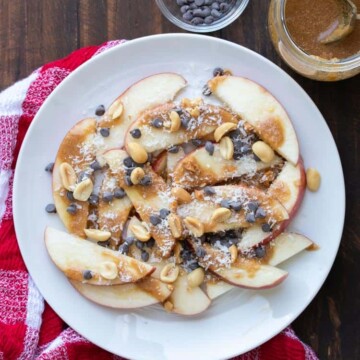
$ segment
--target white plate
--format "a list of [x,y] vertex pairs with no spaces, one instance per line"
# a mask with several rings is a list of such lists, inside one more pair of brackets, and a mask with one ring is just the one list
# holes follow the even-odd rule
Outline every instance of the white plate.
[[[23,143],[16,170],[14,188],[14,216],[19,245],[28,269],[43,296],[64,321],[92,342],[109,351],[128,358],[145,359],[211,359],[228,358],[252,349],[277,334],[301,313],[317,293],[328,274],[335,258],[342,233],[345,208],[343,175],[339,156],[332,136],[321,114],[306,93],[282,70],[261,56],[236,44],[213,38],[195,35],[172,34],[148,37],[134,40],[110,50],[89,61],[73,73],[51,94],[38,113],[31,126]],[[271,290],[262,291],[234,290],[214,302],[209,310],[199,316],[188,318],[166,314],[158,306],[131,311],[117,311],[98,306],[85,299],[74,290],[60,271],[54,266],[46,252],[43,240],[44,227],[48,225],[64,229],[56,215],[47,214],[43,208],[52,201],[50,176],[43,170],[47,163],[54,160],[58,147],[67,131],[80,119],[94,114],[94,110],[98,104],[109,105],[112,100],[131,84],[144,77],[158,72],[171,71],[183,74],[191,84],[185,95],[199,95],[202,86],[211,75],[211,71],[216,65],[231,69],[234,73],[255,80],[270,90],[285,107],[293,121],[300,141],[301,151],[306,166],[316,167],[322,175],[321,188],[316,194],[307,192],[299,213],[291,225],[291,229],[306,235],[320,245],[320,251],[306,252],[281,266],[291,274],[283,284]]]

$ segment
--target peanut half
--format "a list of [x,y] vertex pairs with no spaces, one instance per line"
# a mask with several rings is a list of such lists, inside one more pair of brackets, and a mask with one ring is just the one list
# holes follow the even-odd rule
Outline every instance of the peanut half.
[[151,236],[150,232],[142,223],[140,224],[131,224],[130,226],[130,230],[139,241],[145,242],[149,240]]
[[224,123],[217,128],[214,133],[214,138],[216,142],[219,142],[224,135],[231,131],[236,129],[237,125],[235,123],[227,122],[225,123]]
[[172,213],[172,214],[169,215],[168,219],[170,230],[172,234],[176,239],[181,237],[182,233],[182,225],[180,217],[177,215]]
[[179,130],[181,126],[181,122],[179,114],[175,111],[171,111],[169,116],[171,121],[170,130],[170,132],[175,132]]
[[102,277],[106,279],[112,280],[116,278],[118,274],[118,270],[116,265],[114,262],[108,261],[103,261],[99,266],[99,272]]
[[233,158],[234,152],[234,146],[232,140],[227,136],[226,136],[221,139],[219,146],[220,153],[224,159],[229,160],[230,160]]
[[164,282],[169,284],[175,282],[178,277],[179,273],[179,267],[172,263],[167,263],[161,271],[160,276],[160,280]]
[[139,184],[141,180],[142,180],[145,175],[145,173],[143,169],[139,167],[137,167],[132,171],[130,176],[131,182],[135,185]]
[[179,204],[185,204],[191,202],[192,199],[190,193],[185,190],[185,189],[178,187],[173,187],[171,191],[173,196],[174,196]]
[[234,244],[229,247],[230,257],[231,264],[232,262],[233,264],[236,260],[238,256],[238,250],[236,246],[236,244],[235,246]]
[[197,218],[191,217],[187,217],[184,219],[184,223],[186,227],[194,236],[199,237],[203,235],[204,233],[204,226]]
[[120,100],[116,100],[110,107],[108,111],[108,113],[112,119],[113,120],[117,119],[118,118],[122,115],[123,111],[123,105],[121,101]]
[[215,209],[211,217],[211,222],[213,222],[220,223],[225,221],[231,217],[231,210],[228,209],[223,207],[222,207]]
[[145,163],[148,159],[148,155],[145,149],[139,144],[135,142],[130,142],[127,149],[130,156],[134,161],[141,164]]
[[199,286],[203,283],[205,275],[203,268],[199,267],[188,274],[187,277],[189,287],[194,288]]
[[63,162],[59,167],[59,168],[60,177],[62,184],[66,190],[73,191],[77,180],[77,177],[75,172],[71,165],[65,162]]
[[275,155],[273,150],[269,145],[262,141],[257,141],[252,145],[252,149],[254,153],[261,161],[265,163],[269,163],[273,160]]
[[111,236],[111,233],[108,231],[101,230],[95,229],[84,229],[84,231],[87,237],[94,240],[100,241],[104,241],[108,240]]
[[91,179],[87,178],[76,185],[73,193],[73,197],[77,200],[82,201],[87,201],[91,194],[93,190],[93,181],[92,183]]
[[308,168],[306,172],[306,174],[307,186],[310,191],[315,192],[318,190],[321,182],[321,177],[319,171],[314,168]]

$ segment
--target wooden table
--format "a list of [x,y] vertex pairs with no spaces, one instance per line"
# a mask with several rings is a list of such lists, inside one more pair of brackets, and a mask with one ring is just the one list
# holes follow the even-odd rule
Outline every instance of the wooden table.
[[[360,76],[342,82],[328,83],[315,82],[301,77],[288,68],[279,58],[270,41],[266,27],[268,2],[263,0],[252,0],[243,15],[234,24],[211,35],[243,45],[265,56],[288,72],[305,90],[315,102],[326,119],[337,144],[341,157],[344,170],[347,194],[347,213],[344,233],[339,253],[333,268],[325,284],[314,300],[293,325],[299,336],[313,347],[321,359],[360,359],[360,192],[359,180],[360,148]],[[17,80],[26,76],[37,67],[49,61],[59,58],[80,47],[101,43],[109,39],[127,38],[131,39],[147,35],[181,31],[162,16],[154,1],[146,0],[0,0],[0,89],[4,89]]]

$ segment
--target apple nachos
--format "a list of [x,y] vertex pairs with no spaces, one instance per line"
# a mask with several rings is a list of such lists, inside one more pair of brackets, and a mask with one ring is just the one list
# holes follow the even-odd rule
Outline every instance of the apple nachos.
[[247,79],[217,72],[215,77],[208,81],[204,95],[216,97],[224,105],[218,106],[209,104],[202,98],[173,100],[186,85],[186,80],[178,74],[164,73],[150,76],[132,85],[106,109],[102,106],[96,110],[97,118],[87,118],[77,123],[66,135],[59,148],[55,163],[46,169],[52,171],[54,204],[47,205],[47,212],[57,212],[68,232],[48,227],[45,231],[45,244],[51,259],[83,296],[99,304],[115,308],[135,308],[161,303],[167,311],[185,315],[197,314],[207,309],[212,300],[234,288],[263,289],[279,285],[287,276],[287,272],[276,266],[314,244],[301,234],[284,232],[300,206],[306,186],[306,177],[294,128],[284,108],[267,90]]

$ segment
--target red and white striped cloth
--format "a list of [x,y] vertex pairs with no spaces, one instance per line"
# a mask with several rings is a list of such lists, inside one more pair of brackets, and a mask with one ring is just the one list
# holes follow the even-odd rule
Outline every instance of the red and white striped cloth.
[[[124,41],[111,41],[99,46],[92,46],[75,51],[66,58],[47,64],[33,72],[30,76],[0,93],[0,360],[31,359],[43,360],[48,359],[64,360],[87,359],[105,360],[121,358],[98,348],[66,325],[45,302],[28,273],[20,254],[15,234],[12,213],[12,186],[14,170],[20,147],[30,123],[46,98],[62,80],[80,65],[92,57],[114,46],[121,44]],[[316,354],[299,340],[291,329],[287,329],[263,345],[237,358],[239,360],[286,360],[317,360]]]

